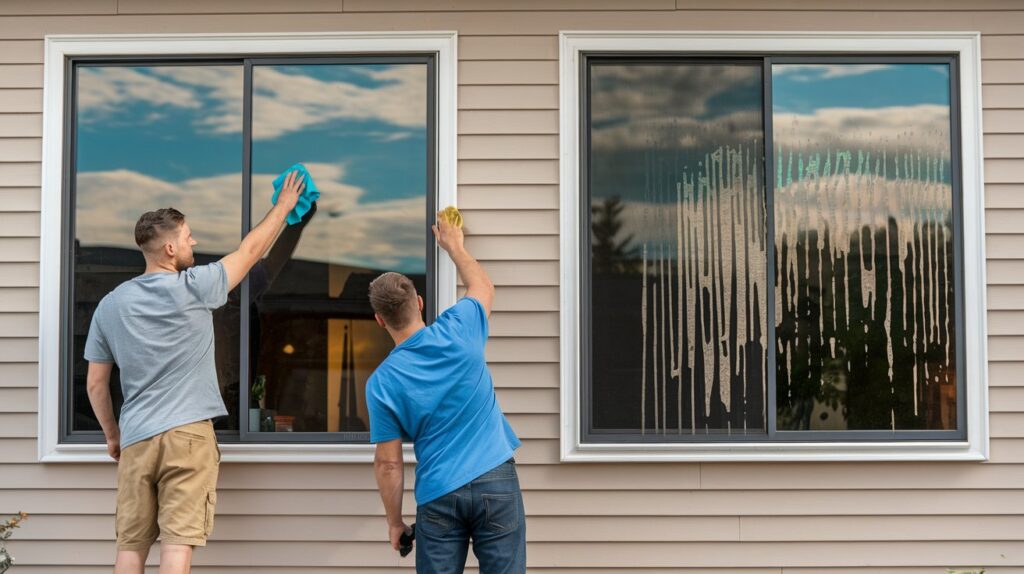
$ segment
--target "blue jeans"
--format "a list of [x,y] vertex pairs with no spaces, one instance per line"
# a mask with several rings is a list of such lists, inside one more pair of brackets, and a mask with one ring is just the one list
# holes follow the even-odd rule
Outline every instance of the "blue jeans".
[[525,512],[514,460],[509,460],[460,488],[417,508],[416,529],[416,565],[418,574],[443,574],[463,572],[470,540],[482,574],[518,574],[526,572]]

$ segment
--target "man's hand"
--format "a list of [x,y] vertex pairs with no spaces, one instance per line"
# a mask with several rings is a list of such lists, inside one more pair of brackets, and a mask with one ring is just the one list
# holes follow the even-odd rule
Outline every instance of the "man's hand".
[[305,188],[304,175],[299,175],[299,171],[292,171],[287,175],[285,180],[282,185],[276,205],[289,212],[294,208],[297,203],[299,197]]
[[435,238],[439,246],[451,255],[464,249],[464,235],[462,229],[451,224],[441,218],[441,212],[438,212],[438,220],[432,227]]
[[402,535],[411,533],[411,528],[403,522],[395,525],[389,525],[389,539],[394,550],[399,551],[400,549],[400,539]]
[[120,438],[119,433],[117,436],[107,439],[107,443],[108,453],[115,461],[119,461],[121,452],[120,443]]

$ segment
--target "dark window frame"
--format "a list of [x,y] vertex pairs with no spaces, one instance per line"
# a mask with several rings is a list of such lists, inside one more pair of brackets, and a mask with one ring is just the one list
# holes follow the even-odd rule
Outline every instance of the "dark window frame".
[[[73,340],[74,273],[75,187],[77,171],[77,70],[81,67],[123,67],[144,65],[205,66],[239,66],[243,68],[242,185],[240,189],[242,213],[239,242],[251,227],[252,71],[253,65],[422,64],[427,68],[426,121],[426,200],[425,221],[431,221],[436,210],[438,165],[437,54],[411,51],[407,53],[361,53],[357,54],[220,56],[216,55],[199,55],[183,57],[121,56],[78,56],[66,58],[64,72],[66,90],[63,99],[63,156],[61,202],[64,218],[61,231],[61,279],[60,338],[58,444],[103,444],[103,431],[73,430]],[[218,443],[276,444],[369,444],[369,433],[335,432],[255,432],[247,430],[249,357],[250,338],[249,319],[251,305],[248,276],[240,285],[241,299],[239,382],[246,387],[239,389],[239,430],[217,431]],[[424,225],[426,291],[423,295],[425,306],[424,313],[428,324],[432,323],[437,314],[437,255],[429,225]]]
[[[580,55],[578,115],[579,125],[579,232],[580,330],[579,368],[580,394],[580,439],[582,444],[665,444],[752,443],[779,444],[805,442],[827,443],[842,442],[930,442],[967,440],[967,391],[964,330],[964,279],[961,119],[959,83],[959,56],[955,54],[863,54],[837,55],[833,53],[779,54],[738,52],[717,54],[677,52],[602,52],[585,52]],[[705,434],[685,434],[622,432],[614,430],[593,430],[592,425],[594,401],[592,379],[592,263],[590,161],[591,154],[590,127],[591,67],[596,63],[630,64],[691,62],[710,63],[748,63],[759,59],[762,67],[762,126],[764,137],[763,177],[765,198],[767,243],[774,246],[774,144],[772,127],[772,64],[812,64],[947,64],[950,70],[949,80],[952,208],[955,338],[957,409],[957,428],[953,430],[921,430],[781,431],[777,429],[775,306],[775,288],[766,289],[766,351],[765,431],[729,434],[726,430]],[[775,248],[766,249],[767,285],[775,286]]]

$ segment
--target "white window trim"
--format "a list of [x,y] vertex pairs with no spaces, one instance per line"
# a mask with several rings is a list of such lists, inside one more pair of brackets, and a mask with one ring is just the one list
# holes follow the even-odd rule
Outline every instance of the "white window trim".
[[[432,52],[437,54],[436,145],[438,163],[436,173],[437,205],[456,205],[457,33],[447,31],[422,32],[242,34],[127,35],[73,35],[47,36],[45,40],[40,282],[38,459],[42,462],[110,462],[103,444],[59,444],[60,397],[61,261],[61,233],[65,219],[62,204],[65,73],[66,58],[72,56],[174,56],[207,55],[241,56],[266,54],[287,55]],[[328,444],[250,444],[230,443],[221,445],[224,462],[372,462],[374,445]],[[456,269],[449,258],[437,252],[437,309],[445,309],[456,301]]]
[[[560,33],[560,190],[561,226],[561,460],[587,462],[626,461],[874,461],[987,460],[989,451],[986,334],[983,157],[982,149],[980,33],[974,32],[772,32],[639,32],[565,31]],[[938,442],[718,443],[688,444],[582,443],[580,423],[580,347],[579,175],[580,171],[579,138],[580,55],[586,52],[662,52],[703,53],[873,53],[888,54],[959,53],[963,220],[965,351],[967,440]]]

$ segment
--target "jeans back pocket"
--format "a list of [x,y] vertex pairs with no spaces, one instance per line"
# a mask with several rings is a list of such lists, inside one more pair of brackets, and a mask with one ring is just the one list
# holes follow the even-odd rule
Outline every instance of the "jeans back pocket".
[[482,494],[485,508],[485,528],[489,531],[495,533],[507,532],[518,528],[520,519],[518,493],[503,493],[501,494]]

